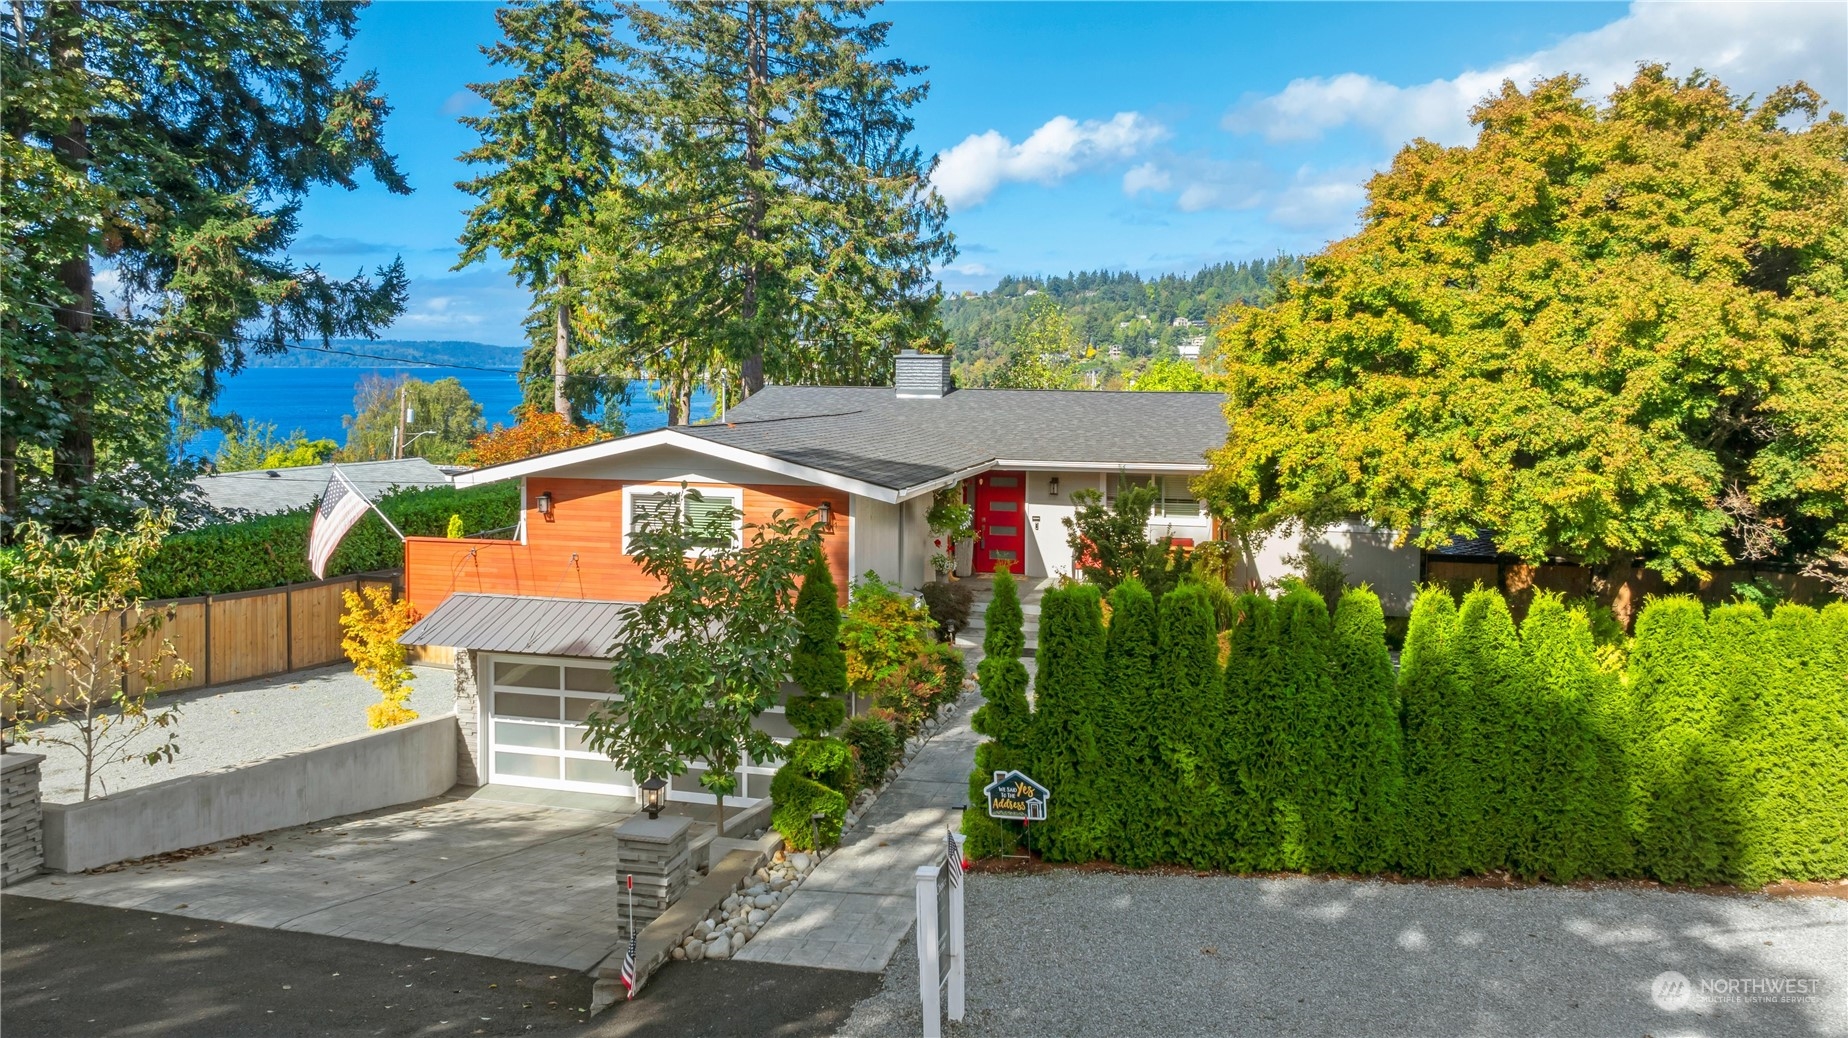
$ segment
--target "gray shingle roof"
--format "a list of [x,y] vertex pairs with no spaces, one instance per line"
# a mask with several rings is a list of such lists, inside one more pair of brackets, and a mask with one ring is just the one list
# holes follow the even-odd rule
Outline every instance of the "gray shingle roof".
[[[325,489],[333,466],[317,465],[282,469],[242,471],[199,476],[194,481],[213,508],[264,514],[305,508]],[[448,485],[451,477],[423,458],[341,464],[340,469],[367,497],[375,502],[394,488],[419,488]]]
[[963,389],[936,399],[900,399],[890,387],[772,386],[729,411],[726,422],[682,428],[679,432],[898,490],[915,487],[995,460],[1133,468],[1138,465],[1204,465],[1204,452],[1223,445],[1228,432],[1220,394]]
[[636,604],[619,602],[470,593],[453,593],[399,639],[402,644],[440,646],[498,652],[589,658],[607,658],[609,648]]

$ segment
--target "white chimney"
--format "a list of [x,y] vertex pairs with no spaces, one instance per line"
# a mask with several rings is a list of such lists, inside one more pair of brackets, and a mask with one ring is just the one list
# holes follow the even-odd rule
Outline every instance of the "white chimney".
[[950,370],[951,358],[949,353],[925,354],[913,349],[903,349],[895,359],[894,384],[897,398],[939,399],[953,389]]

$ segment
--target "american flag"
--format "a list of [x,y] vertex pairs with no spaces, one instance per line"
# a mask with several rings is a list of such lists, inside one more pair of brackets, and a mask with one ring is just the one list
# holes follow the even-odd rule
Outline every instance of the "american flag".
[[964,872],[961,850],[958,846],[952,831],[946,827],[946,865],[949,884],[956,886],[960,886],[963,880]]
[[308,546],[310,567],[316,578],[324,578],[327,564],[343,537],[370,507],[370,502],[336,467],[332,471],[318,508],[313,516]]
[[637,936],[631,924],[631,935],[621,972],[620,979],[627,990],[627,999],[633,999],[636,985],[636,964]]

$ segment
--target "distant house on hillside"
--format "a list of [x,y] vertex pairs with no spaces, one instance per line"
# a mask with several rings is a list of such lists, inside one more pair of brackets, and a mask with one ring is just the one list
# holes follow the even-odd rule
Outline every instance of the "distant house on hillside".
[[[316,465],[290,468],[252,470],[201,475],[193,481],[214,510],[262,515],[307,508],[326,488],[333,465]],[[340,464],[339,469],[373,502],[394,489],[448,486],[452,477],[423,458]]]

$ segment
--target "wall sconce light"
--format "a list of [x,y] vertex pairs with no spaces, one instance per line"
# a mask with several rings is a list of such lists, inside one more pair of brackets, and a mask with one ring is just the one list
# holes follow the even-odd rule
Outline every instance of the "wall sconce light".
[[656,819],[663,806],[666,781],[659,776],[655,776],[648,779],[639,785],[642,795],[642,806],[650,819]]
[[536,507],[539,514],[548,518],[551,516],[553,500],[551,493],[548,491],[540,494],[536,501]]
[[818,518],[825,532],[834,533],[834,515],[831,502],[824,500],[818,507]]
[[1055,476],[1050,478],[1048,486],[1048,490],[1049,496],[1058,496],[1060,487],[1060,479]]

